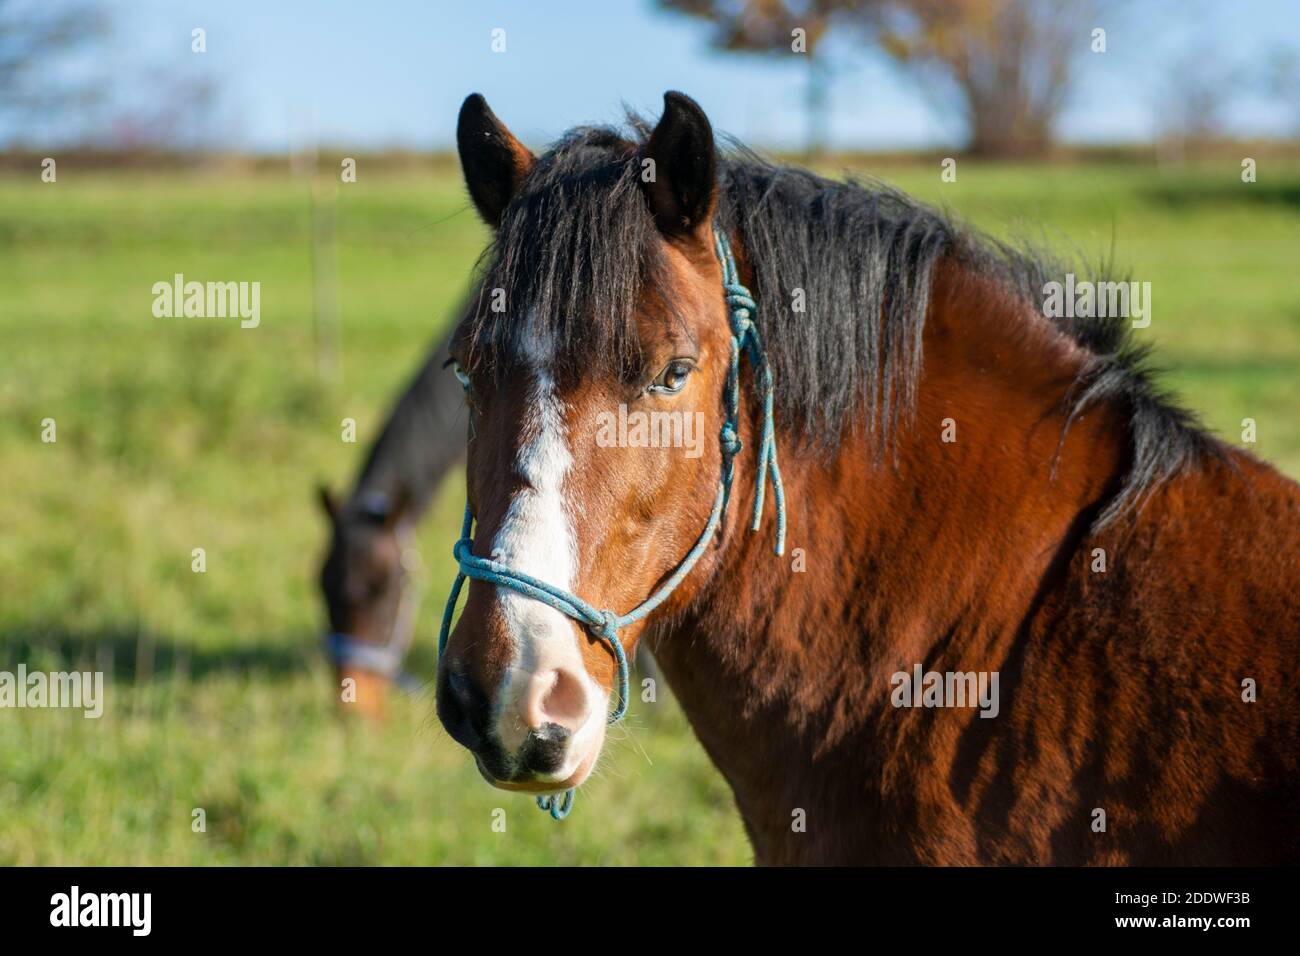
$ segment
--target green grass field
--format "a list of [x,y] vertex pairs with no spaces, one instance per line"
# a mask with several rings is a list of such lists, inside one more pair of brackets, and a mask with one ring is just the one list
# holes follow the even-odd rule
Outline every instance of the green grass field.
[[[653,705],[635,703],[569,820],[556,825],[524,797],[491,790],[435,722],[429,688],[397,700],[384,729],[341,724],[331,706],[332,682],[317,645],[323,617],[313,582],[325,535],[312,488],[319,479],[345,486],[388,408],[461,297],[484,236],[452,175],[366,174],[338,191],[337,256],[343,323],[340,375],[332,385],[319,378],[313,334],[308,187],[285,174],[81,173],[61,164],[57,184],[6,174],[0,188],[0,670],[100,668],[110,673],[105,716],[95,721],[65,710],[0,710],[0,864],[738,864],[751,857],[728,791],[666,693]],[[1023,236],[1114,261],[1154,287],[1152,327],[1169,386],[1229,441],[1238,441],[1243,417],[1258,421],[1257,453],[1300,476],[1300,167],[1260,169],[1260,183],[1241,184],[1236,166],[1165,171],[1131,166],[993,167],[962,163],[956,183],[940,184],[937,169],[904,167],[872,171],[1000,236]],[[180,272],[188,278],[262,282],[261,327],[243,330],[235,319],[153,318],[151,286]],[[421,533],[425,602],[412,671],[427,678],[462,499],[451,481]],[[340,442],[342,418],[358,420],[360,443]],[[205,548],[207,573],[191,572],[191,549]],[[41,442],[41,421],[56,420],[57,443]],[[206,812],[206,833],[191,830],[194,809]],[[506,832],[493,830],[494,808],[506,809]]]

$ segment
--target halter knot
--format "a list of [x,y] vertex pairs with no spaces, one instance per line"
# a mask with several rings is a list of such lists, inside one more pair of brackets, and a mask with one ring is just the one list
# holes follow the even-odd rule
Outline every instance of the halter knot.
[[724,285],[724,300],[729,310],[729,323],[733,334],[739,341],[740,348],[746,348],[751,340],[751,333],[754,327],[753,317],[757,310],[757,305],[747,288],[736,281]]
[[743,449],[743,444],[739,437],[735,427],[732,423],[728,422],[722,426],[719,439],[721,450],[724,456],[731,458],[738,454]]
[[613,641],[617,639],[618,621],[617,617],[612,611],[606,610],[600,610],[599,617],[600,624],[595,628],[602,639]]

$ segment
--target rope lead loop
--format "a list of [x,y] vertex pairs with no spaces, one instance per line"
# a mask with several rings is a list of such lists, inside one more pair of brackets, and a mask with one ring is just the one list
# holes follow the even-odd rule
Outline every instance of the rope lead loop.
[[575,789],[569,789],[560,794],[540,796],[536,798],[537,807],[548,812],[553,819],[558,821],[566,818],[571,810],[575,797]]

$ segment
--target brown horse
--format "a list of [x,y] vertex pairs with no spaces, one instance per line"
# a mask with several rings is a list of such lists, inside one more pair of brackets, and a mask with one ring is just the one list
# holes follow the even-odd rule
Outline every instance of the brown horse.
[[369,452],[351,492],[342,501],[324,487],[318,495],[329,524],[330,537],[319,580],[330,629],[324,641],[338,680],[341,713],[381,717],[388,692],[401,675],[401,665],[414,631],[419,602],[418,586],[403,560],[413,546],[414,528],[423,516],[441,479],[463,457],[464,445],[456,436],[465,416],[461,387],[443,368],[449,341],[445,338],[436,343],[422,367],[402,394]]
[[[717,148],[708,119],[690,98],[671,92],[655,128],[577,129],[535,158],[474,95],[462,106],[457,137],[470,197],[496,236],[485,262],[482,305],[458,329],[451,351],[471,409],[467,497],[477,522],[472,555],[622,614],[669,581],[706,526],[728,455],[719,441],[732,345],[714,230],[729,238],[771,363],[788,526],[787,555],[772,554],[773,496],[760,535],[743,527],[754,496],[764,410],[758,378],[745,364],[732,504],[692,570],[652,614],[606,633],[514,588],[475,579],[438,667],[438,715],[495,786],[549,794],[582,784],[596,763],[618,670],[614,649],[648,641],[702,744],[731,785],[759,863],[1203,864],[1300,862],[1299,767],[1300,489],[1264,463],[1211,437],[1155,389],[1126,317],[1048,319],[1045,284],[1063,275],[1039,256],[1005,248],[882,186],[838,183]],[[611,415],[702,415],[706,439],[696,456],[670,444],[608,440]]]

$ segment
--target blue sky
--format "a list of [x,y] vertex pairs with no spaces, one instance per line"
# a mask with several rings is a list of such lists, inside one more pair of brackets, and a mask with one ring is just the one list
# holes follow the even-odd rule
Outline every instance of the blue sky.
[[[221,87],[218,128],[229,147],[278,152],[304,137],[352,148],[450,146],[457,110],[467,92],[480,91],[522,140],[538,146],[578,122],[617,120],[622,102],[655,114],[665,89],[679,88],[699,100],[718,127],[760,147],[798,146],[804,134],[803,75],[800,59],[725,55],[709,50],[701,23],[660,11],[651,0],[375,0],[363,3],[332,0],[118,0],[107,4],[115,23],[110,55],[115,98],[127,105],[165,94],[169,81],[204,72]],[[1137,0],[1111,3],[1112,12],[1097,22],[1107,29],[1108,52],[1082,56],[1076,91],[1062,118],[1063,139],[1075,142],[1150,142],[1161,110],[1161,89],[1188,68],[1207,75],[1250,73],[1267,55],[1284,48],[1300,55],[1300,0]],[[829,139],[836,148],[878,148],[957,145],[963,139],[963,126],[905,73],[862,43],[838,37],[837,50],[846,65],[833,88]],[[1239,134],[1284,135],[1294,130],[1300,110],[1253,92],[1242,77],[1232,81],[1230,127]],[[197,26],[207,29],[207,54],[190,53],[190,31]],[[506,53],[490,51],[492,29],[506,30]],[[76,120],[55,117],[50,132],[73,132]]]

